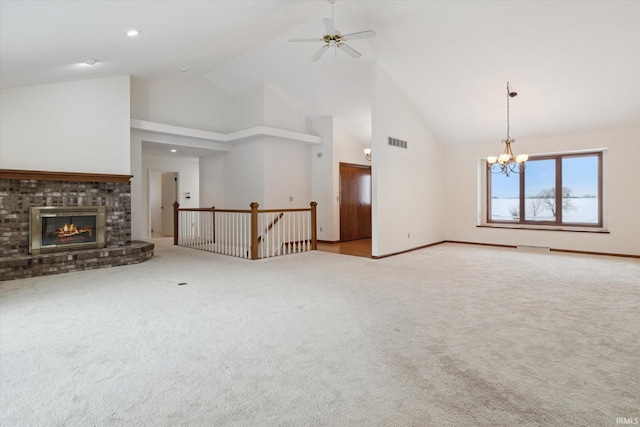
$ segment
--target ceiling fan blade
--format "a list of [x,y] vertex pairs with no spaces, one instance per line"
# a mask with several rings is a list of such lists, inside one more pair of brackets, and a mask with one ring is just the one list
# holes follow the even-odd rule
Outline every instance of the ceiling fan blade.
[[289,42],[323,42],[323,39],[321,38],[296,38],[292,39],[289,39]]
[[350,56],[357,59],[357,58],[361,57],[361,53],[360,53],[354,49],[347,45],[343,43],[339,43],[338,42],[337,47],[342,50]]
[[311,57],[311,61],[316,61],[320,59],[320,58],[329,47],[329,45],[327,44],[323,46]]
[[357,39],[368,38],[375,37],[376,33],[372,30],[367,30],[369,31],[365,31],[347,34],[341,36],[341,39],[347,41]]
[[328,35],[333,35],[336,33],[334,24],[333,19],[327,18],[325,18],[324,21],[325,28],[327,32]]

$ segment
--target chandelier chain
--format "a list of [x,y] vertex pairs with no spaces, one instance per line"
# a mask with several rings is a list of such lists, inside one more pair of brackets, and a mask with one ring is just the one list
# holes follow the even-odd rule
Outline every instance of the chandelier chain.
[[509,82],[507,82],[507,127],[507,141],[511,140],[510,139],[510,129],[509,110],[509,101],[510,93],[509,86]]

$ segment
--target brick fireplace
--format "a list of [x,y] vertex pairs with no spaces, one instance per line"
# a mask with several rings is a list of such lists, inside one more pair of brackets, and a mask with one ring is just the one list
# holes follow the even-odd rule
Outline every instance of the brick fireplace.
[[[131,175],[90,174],[12,170],[0,170],[0,281],[10,279],[137,263],[145,261],[153,256],[153,243],[131,241]],[[83,246],[79,239],[67,248],[63,247],[66,240],[59,241],[59,247],[51,249],[51,243],[47,244],[49,249],[32,253],[30,225],[35,208],[39,215],[57,211],[78,223],[88,236],[85,214],[88,210],[100,211],[104,217],[104,235],[102,244]],[[58,227],[52,219],[50,230],[67,235],[62,226]],[[94,240],[93,234],[83,240]]]

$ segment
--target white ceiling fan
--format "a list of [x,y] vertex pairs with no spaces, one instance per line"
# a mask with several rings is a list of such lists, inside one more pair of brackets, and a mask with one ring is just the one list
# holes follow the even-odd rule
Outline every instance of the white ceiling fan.
[[323,20],[325,25],[326,33],[322,38],[298,38],[288,40],[291,42],[322,42],[325,44],[311,57],[311,61],[316,61],[331,47],[341,50],[353,58],[357,58],[361,57],[361,53],[357,51],[345,43],[343,42],[358,39],[375,37],[376,33],[372,30],[370,30],[342,35],[341,33],[335,30],[333,14],[333,6],[336,0],[327,0],[332,6],[332,18],[326,18]]

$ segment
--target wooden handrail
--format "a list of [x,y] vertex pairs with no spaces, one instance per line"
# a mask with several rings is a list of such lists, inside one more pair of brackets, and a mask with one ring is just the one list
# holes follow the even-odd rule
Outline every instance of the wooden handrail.
[[[265,231],[265,234],[269,232],[279,220],[280,219],[283,217],[284,213],[285,212],[280,212],[280,213],[272,222],[267,228]],[[258,238],[258,242],[261,242],[262,240],[263,235],[260,235]]]
[[[204,211],[206,212],[215,210],[215,207],[211,207],[213,208],[180,208],[177,210],[182,211]],[[220,212],[228,212],[230,211],[218,210]],[[251,211],[241,211],[249,213]]]
[[[288,212],[299,212],[310,211],[310,208],[297,208],[295,209],[280,209],[258,210],[258,213],[272,213],[281,212],[279,213]],[[245,210],[223,209],[214,209],[218,212],[233,213],[251,213],[253,210]],[[211,211],[215,208],[179,208],[180,211]]]
[[280,213],[289,212],[297,212],[310,211],[310,208],[299,208],[295,209],[278,209],[260,210],[257,212],[262,213],[271,213],[282,212]]
[[251,210],[235,210],[225,209],[205,208],[180,208],[179,211],[211,211],[216,210],[217,212],[234,213],[251,213]]

